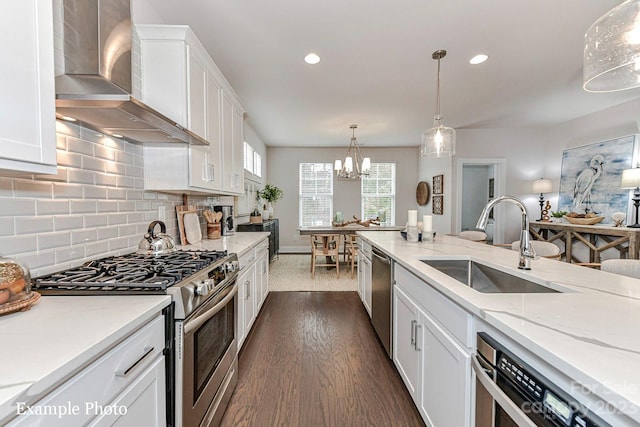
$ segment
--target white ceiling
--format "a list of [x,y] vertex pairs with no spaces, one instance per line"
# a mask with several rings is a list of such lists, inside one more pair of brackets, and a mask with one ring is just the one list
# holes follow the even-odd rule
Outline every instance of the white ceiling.
[[[441,63],[441,108],[445,124],[454,128],[543,127],[560,123],[639,97],[640,89],[607,94],[592,94],[582,90],[583,34],[596,19],[622,1],[618,0],[340,0],[145,0],[164,23],[190,25],[239,95],[248,113],[248,121],[268,146],[347,146],[351,134],[349,124],[358,123],[357,140],[367,146],[398,146],[419,145],[421,132],[433,125],[437,63],[430,55],[437,49],[446,49],[448,53]],[[488,53],[489,61],[472,67],[467,61],[477,53]],[[302,60],[312,50],[322,58],[319,64],[311,67]]]

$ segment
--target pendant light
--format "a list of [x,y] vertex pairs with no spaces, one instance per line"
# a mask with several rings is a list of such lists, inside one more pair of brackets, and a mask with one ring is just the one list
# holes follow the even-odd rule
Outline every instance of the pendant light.
[[611,92],[640,87],[640,0],[627,0],[600,17],[588,30],[585,35],[583,76],[584,82],[583,88],[589,92]]
[[432,53],[432,58],[438,61],[437,76],[436,109],[436,113],[434,117],[434,127],[422,133],[421,155],[425,157],[440,157],[453,156],[455,153],[455,142],[456,134],[454,129],[443,125],[442,122],[443,117],[440,113],[440,60],[446,56],[446,50],[438,50]]
[[345,157],[344,164],[341,159],[335,160],[334,169],[339,179],[352,180],[358,180],[363,175],[368,175],[371,167],[371,162],[369,157],[362,157],[355,135],[355,129],[359,126],[356,124],[352,124],[349,126],[352,131],[352,135],[349,147]]

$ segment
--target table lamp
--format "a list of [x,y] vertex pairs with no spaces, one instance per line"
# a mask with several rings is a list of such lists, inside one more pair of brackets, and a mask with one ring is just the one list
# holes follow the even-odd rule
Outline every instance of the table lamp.
[[634,228],[640,228],[640,224],[638,222],[638,211],[640,204],[640,168],[629,169],[623,170],[621,181],[621,188],[626,189],[634,189],[632,201],[633,201],[634,211],[634,224],[627,226]]
[[539,201],[541,213],[538,221],[542,221],[544,219],[543,214],[544,198],[543,194],[552,191],[552,185],[551,180],[541,178],[534,181],[532,185],[532,191],[535,193],[540,193]]

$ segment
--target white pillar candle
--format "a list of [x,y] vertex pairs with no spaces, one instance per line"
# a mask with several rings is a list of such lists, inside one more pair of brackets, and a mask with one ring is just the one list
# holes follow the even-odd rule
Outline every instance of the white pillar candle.
[[408,210],[408,226],[417,226],[417,210]]
[[423,232],[427,232],[432,231],[432,216],[430,215],[423,215]]

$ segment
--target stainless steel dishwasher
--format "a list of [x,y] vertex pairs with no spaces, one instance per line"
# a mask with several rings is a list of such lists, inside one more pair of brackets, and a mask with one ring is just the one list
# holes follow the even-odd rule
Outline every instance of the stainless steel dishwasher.
[[375,247],[372,247],[372,288],[371,317],[373,326],[389,357],[392,355],[391,348],[392,339],[391,334],[392,281],[393,273],[393,261],[385,254]]

